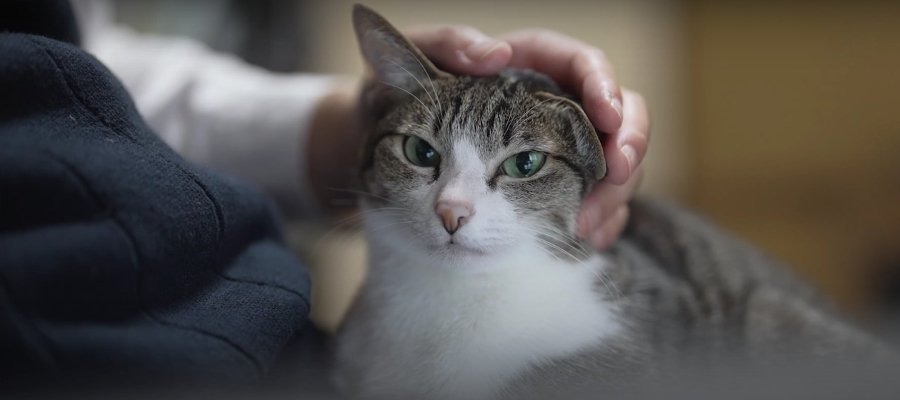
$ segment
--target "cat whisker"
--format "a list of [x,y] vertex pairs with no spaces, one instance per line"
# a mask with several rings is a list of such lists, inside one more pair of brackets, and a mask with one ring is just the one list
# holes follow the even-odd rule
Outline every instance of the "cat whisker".
[[419,97],[405,89],[399,86],[390,83],[386,81],[380,81],[384,84],[402,91],[411,96],[417,101],[421,104],[425,111],[429,114],[430,118],[434,118],[433,112]]
[[396,220],[392,223],[380,224],[376,227],[367,227],[369,234],[383,234],[387,232],[390,232],[392,228],[399,226],[413,226],[418,222],[413,220]]
[[[397,215],[402,215],[409,210],[401,207],[381,207],[383,208],[360,210],[355,212],[345,217],[339,219],[332,223],[332,226],[322,235],[318,239],[313,247],[314,255],[321,251],[321,247],[324,242],[331,239],[340,232],[345,231],[345,229],[361,222],[366,215],[376,212],[390,212],[397,213]],[[355,226],[355,230],[360,231],[359,226]]]
[[[536,237],[536,239],[540,244],[550,246],[555,246],[550,242],[546,241],[546,240],[539,237]],[[549,252],[548,254],[552,257],[558,261],[562,262],[566,262],[565,261],[553,252]],[[564,251],[560,249],[560,251],[564,252]]]
[[[536,237],[535,239],[542,244],[553,247],[570,258],[570,261],[577,265],[585,268],[594,275],[596,279],[607,287],[607,291],[614,297],[614,302],[617,297],[608,286],[606,286],[605,280],[593,269],[589,266],[585,260],[578,259],[577,257],[551,242],[540,237]],[[552,252],[549,253],[549,255],[560,262],[565,262],[560,257]]]
[[531,117],[533,112],[536,108],[545,103],[550,101],[552,99],[544,99],[539,102],[528,109],[517,118],[506,118],[503,129],[505,131],[510,131],[516,123],[521,122],[527,121]]
[[426,93],[432,101],[432,103],[442,111],[441,106],[437,98],[437,92],[433,82],[427,70],[418,58],[408,50],[406,51],[418,62],[419,66],[428,78],[430,84],[434,93],[433,96],[419,79],[402,65],[396,61],[388,59],[388,61],[400,68],[416,81],[419,85]]
[[539,106],[540,106],[553,100],[548,98],[549,99],[544,99],[540,101],[528,109],[519,117],[518,121],[526,121],[533,116],[533,114]]
[[524,229],[532,232],[536,234],[535,238],[543,243],[548,245],[569,257],[574,261],[586,258],[587,254],[570,251],[560,246],[560,245],[566,242],[554,243],[557,241],[552,239],[557,239],[553,232],[527,227],[520,227],[520,229]]
[[[596,278],[599,283],[603,285],[610,296],[613,303],[617,304],[622,295],[621,292],[615,284],[606,274],[601,271],[599,272],[590,266],[586,261],[591,254],[587,253],[584,249],[572,247],[584,257],[579,257],[539,236],[535,239],[549,246],[553,247],[569,257],[571,257],[574,263],[589,270]],[[540,226],[548,230],[535,229],[528,227],[521,227],[527,230],[550,237],[554,237],[554,234],[561,235],[567,237],[572,237],[568,235],[548,226]],[[551,256],[556,256],[551,253]]]
[[332,191],[342,192],[360,195],[384,201],[392,205],[399,206],[403,206],[394,200],[369,192],[357,189],[339,188],[330,187],[325,189]]
[[428,70],[422,63],[419,57],[415,54],[413,54],[412,50],[406,49],[407,54],[411,56],[418,64],[421,69],[425,74],[429,82],[434,93],[435,101],[441,113],[443,113],[442,105],[439,101],[438,93],[434,85],[434,81],[430,75]]
[[[588,248],[585,248],[582,244],[583,242],[572,234],[561,230],[559,227],[551,225],[541,221],[537,221],[531,220],[529,222],[542,228],[552,232],[556,234],[560,237],[566,240],[566,243],[570,245],[571,247],[576,248],[585,253],[590,254],[594,252]],[[574,245],[577,244],[578,246]]]
[[383,213],[394,212],[398,214],[410,212],[408,208],[400,207],[380,207],[382,208],[370,209],[366,209],[355,212],[353,215],[343,218],[335,222],[337,224],[343,224],[347,222],[357,222],[363,219],[366,215],[376,213]]
[[432,127],[424,123],[414,122],[410,122],[406,124],[406,126],[411,127],[417,128],[424,132],[432,132]]
[[581,241],[570,234],[562,231],[558,228],[539,221],[530,220],[529,223],[541,229],[546,233],[553,233],[555,238],[559,239],[561,243],[565,245],[585,258],[589,257],[594,254],[588,249],[581,245]]

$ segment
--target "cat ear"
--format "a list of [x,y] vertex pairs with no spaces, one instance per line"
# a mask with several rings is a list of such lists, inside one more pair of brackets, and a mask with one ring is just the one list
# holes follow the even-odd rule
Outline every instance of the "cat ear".
[[359,45],[365,60],[374,73],[376,82],[401,89],[408,92],[412,92],[420,87],[424,88],[428,81],[440,77],[448,76],[448,74],[439,70],[406,38],[381,16],[366,6],[355,4],[353,10],[353,23]]
[[580,158],[579,163],[585,169],[581,172],[586,176],[598,181],[605,177],[607,170],[603,149],[599,138],[598,133],[580,105],[568,98],[547,92],[536,92],[535,96],[557,106],[563,116],[568,118],[570,130],[575,140],[575,154]]

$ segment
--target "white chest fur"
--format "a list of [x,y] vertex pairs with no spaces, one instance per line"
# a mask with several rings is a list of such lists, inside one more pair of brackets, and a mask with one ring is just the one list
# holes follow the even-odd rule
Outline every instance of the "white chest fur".
[[410,255],[396,249],[379,250],[373,242],[372,271],[361,298],[373,311],[348,322],[340,344],[339,362],[352,363],[359,374],[358,390],[374,397],[393,397],[398,395],[434,398],[490,398],[499,392],[510,380],[542,360],[565,357],[596,344],[618,330],[611,306],[596,293],[597,277],[602,271],[603,259],[599,255],[583,263],[563,262],[531,246],[525,246],[513,255],[491,261],[492,265],[464,266],[433,265],[436,261]]

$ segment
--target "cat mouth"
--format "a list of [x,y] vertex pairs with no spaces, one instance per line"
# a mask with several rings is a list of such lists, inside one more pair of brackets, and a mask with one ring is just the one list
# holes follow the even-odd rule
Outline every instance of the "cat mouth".
[[477,255],[482,256],[488,254],[485,250],[468,244],[462,243],[457,239],[452,237],[444,244],[443,248],[447,251],[454,253],[472,255]]

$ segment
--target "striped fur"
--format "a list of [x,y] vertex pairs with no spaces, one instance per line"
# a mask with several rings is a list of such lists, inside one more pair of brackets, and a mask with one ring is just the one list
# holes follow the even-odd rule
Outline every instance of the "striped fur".
[[[337,339],[336,380],[349,394],[374,398],[550,398],[603,386],[607,394],[626,383],[670,375],[687,361],[701,364],[724,359],[764,363],[798,357],[867,356],[884,351],[879,343],[829,313],[813,291],[789,275],[783,267],[700,219],[672,206],[644,200],[632,202],[632,217],[623,238],[609,251],[599,255],[575,237],[575,220],[582,197],[606,173],[602,150],[595,131],[579,106],[546,77],[529,71],[506,71],[495,77],[453,76],[438,69],[376,13],[358,6],[353,16],[362,51],[375,76],[361,95],[365,141],[361,178],[366,194],[362,201],[370,247],[370,273]],[[449,191],[472,203],[476,212],[458,234],[444,232],[433,207]],[[529,179],[512,179],[499,173],[498,164],[510,155],[531,149],[549,154],[544,168]],[[404,156],[403,145],[406,135],[426,140],[442,158],[436,167],[413,166]]]

